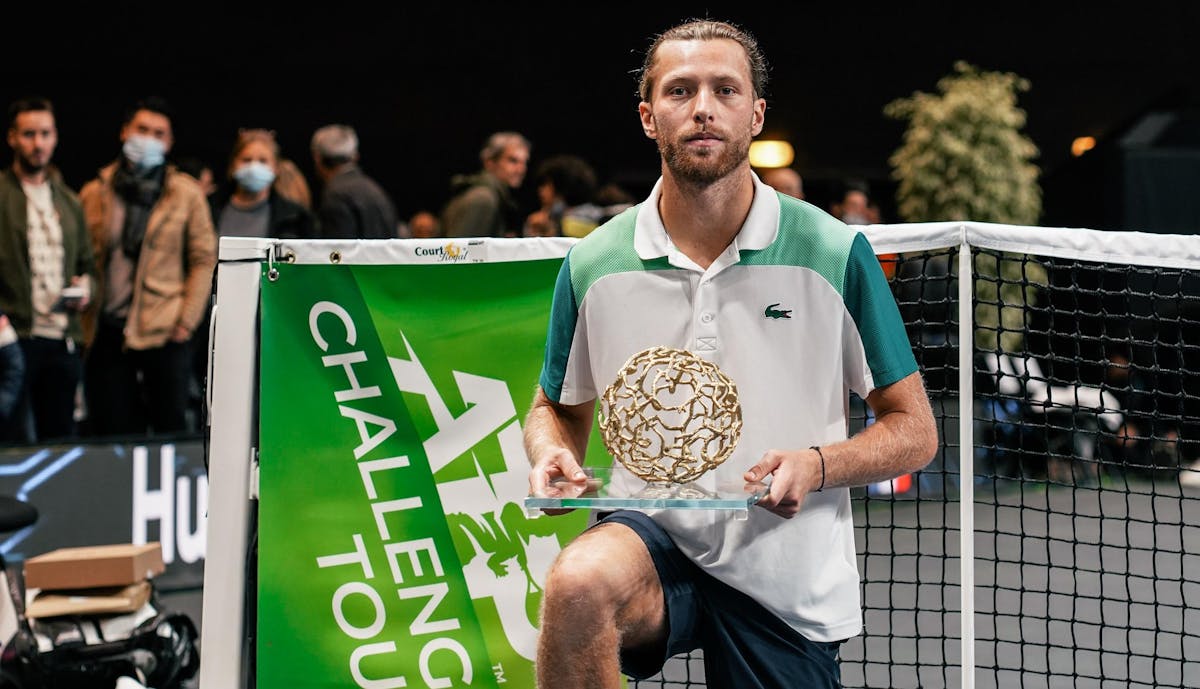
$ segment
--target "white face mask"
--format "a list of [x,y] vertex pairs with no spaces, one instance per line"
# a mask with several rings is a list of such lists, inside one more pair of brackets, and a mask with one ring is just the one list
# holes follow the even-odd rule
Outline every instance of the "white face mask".
[[233,173],[235,181],[245,190],[252,193],[258,193],[270,185],[275,180],[275,174],[271,167],[264,163],[256,161],[241,165]]
[[161,140],[143,135],[130,135],[125,141],[122,149],[125,158],[137,168],[143,170],[157,167],[163,164],[165,160],[166,146]]

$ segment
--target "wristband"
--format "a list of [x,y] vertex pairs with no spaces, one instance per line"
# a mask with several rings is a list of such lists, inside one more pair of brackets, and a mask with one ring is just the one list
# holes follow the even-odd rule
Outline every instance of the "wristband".
[[826,477],[825,459],[821,451],[820,447],[814,445],[809,448],[813,450],[817,453],[821,463],[821,481],[820,485],[816,490],[816,492],[821,492],[824,488]]

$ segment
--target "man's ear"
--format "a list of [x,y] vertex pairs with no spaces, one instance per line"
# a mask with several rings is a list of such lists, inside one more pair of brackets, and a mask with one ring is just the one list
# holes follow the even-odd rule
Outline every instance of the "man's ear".
[[657,139],[657,129],[652,110],[652,106],[648,103],[643,101],[638,106],[640,117],[645,135],[651,139]]
[[759,98],[756,102],[754,111],[752,133],[755,137],[762,132],[765,122],[765,117],[766,103],[765,99]]

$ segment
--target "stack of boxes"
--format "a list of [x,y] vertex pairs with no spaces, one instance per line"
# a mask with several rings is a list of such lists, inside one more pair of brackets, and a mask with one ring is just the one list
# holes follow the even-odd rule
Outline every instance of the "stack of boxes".
[[152,590],[150,579],[165,570],[160,543],[154,542],[141,545],[125,544],[63,548],[25,560],[24,575],[27,595],[26,616],[32,619],[85,615],[90,616],[118,615],[141,611],[150,601]]

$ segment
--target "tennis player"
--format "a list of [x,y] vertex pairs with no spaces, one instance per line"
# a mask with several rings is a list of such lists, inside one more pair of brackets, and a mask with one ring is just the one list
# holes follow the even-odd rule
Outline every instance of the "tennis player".
[[[640,79],[640,120],[646,136],[656,141],[662,158],[661,176],[646,201],[615,218],[572,247],[557,280],[543,370],[526,426],[531,491],[540,492],[555,478],[584,482],[581,466],[597,397],[631,355],[657,345],[685,349],[717,364],[738,386],[744,422],[741,440],[730,459],[698,479],[701,488],[720,481],[770,480],[770,492],[744,519],[704,510],[619,511],[606,516],[563,549],[547,576],[536,664],[540,688],[618,688],[622,672],[639,680],[656,674],[671,655],[702,648],[708,688],[840,687],[838,646],[861,631],[862,621],[849,488],[889,479],[925,467],[937,448],[932,412],[895,302],[866,237],[809,204],[778,193],[758,180],[748,161],[749,144],[764,126],[767,67],[754,38],[734,25],[708,20],[683,23],[656,37],[645,57]],[[874,412],[875,422],[848,439],[848,391],[863,397]]]

